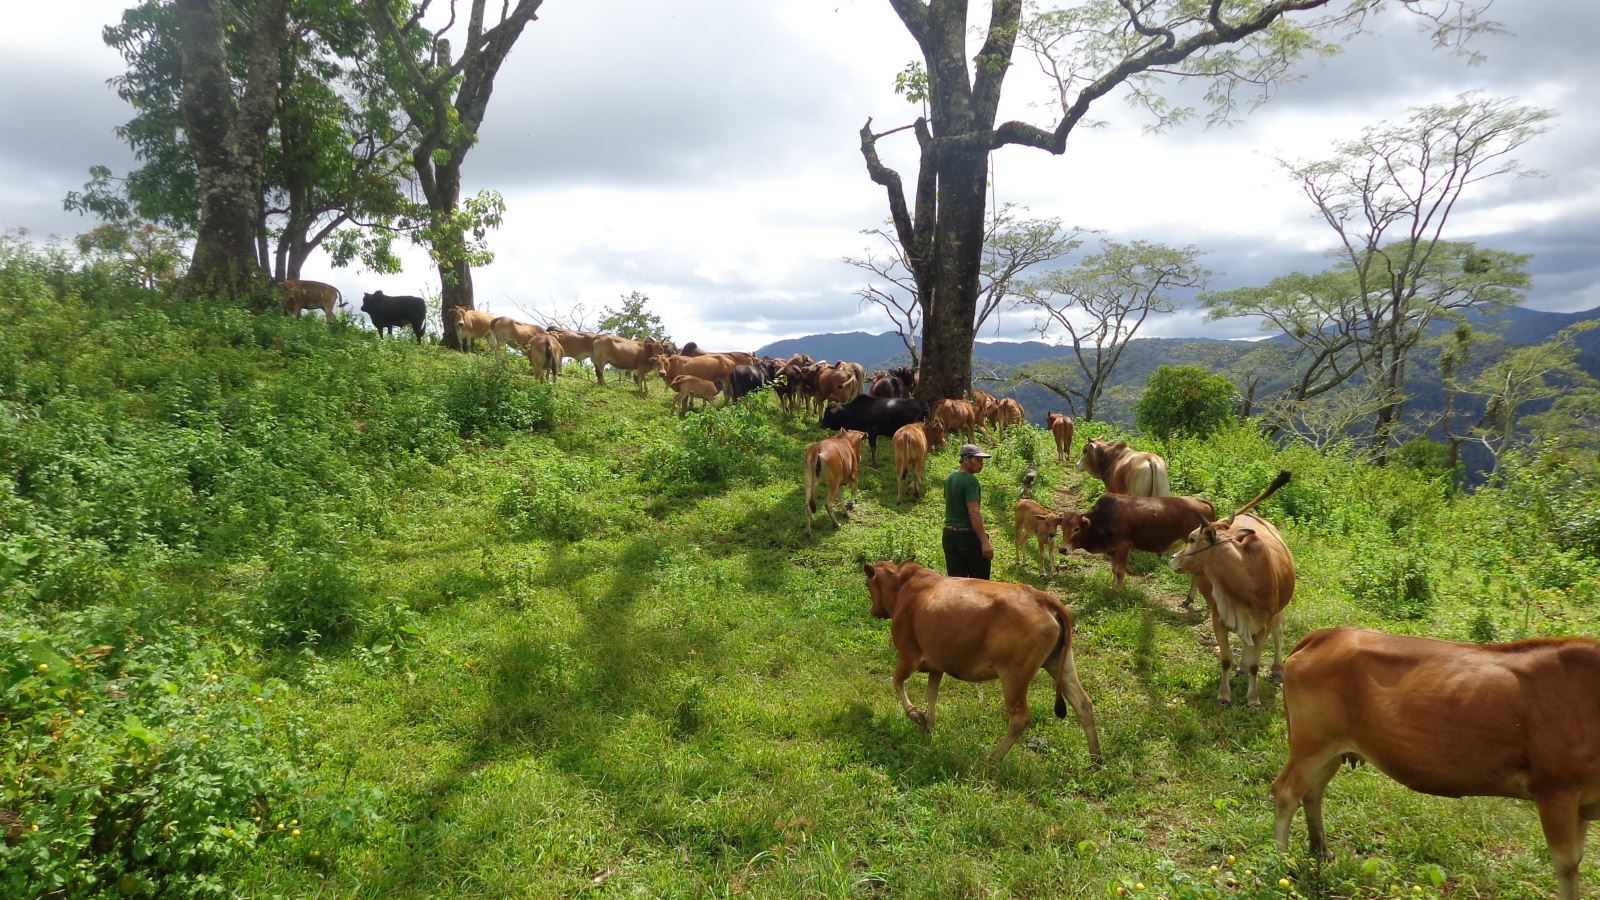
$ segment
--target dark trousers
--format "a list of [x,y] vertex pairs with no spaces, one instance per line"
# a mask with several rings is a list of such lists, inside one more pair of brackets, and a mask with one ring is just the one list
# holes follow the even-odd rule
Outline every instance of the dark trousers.
[[986,579],[990,578],[992,560],[985,558],[982,552],[981,543],[976,532],[971,529],[955,529],[947,526],[943,532],[943,547],[948,575],[954,577],[964,577]]

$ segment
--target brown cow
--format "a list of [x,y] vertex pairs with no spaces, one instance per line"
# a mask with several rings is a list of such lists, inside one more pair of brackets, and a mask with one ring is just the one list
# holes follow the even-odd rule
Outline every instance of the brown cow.
[[836,528],[840,525],[833,511],[833,502],[837,498],[844,483],[848,481],[852,489],[851,501],[846,507],[847,512],[853,508],[859,485],[859,448],[866,436],[865,432],[841,429],[835,435],[809,445],[805,455],[803,476],[806,513],[806,533],[809,538],[812,532],[811,519],[814,514],[818,480],[822,479],[825,486],[825,510]]
[[681,418],[687,412],[693,399],[701,399],[705,407],[711,407],[720,391],[714,382],[691,375],[678,375],[671,380],[670,386],[676,395],[674,406]]
[[1274,642],[1273,678],[1281,681],[1283,612],[1295,592],[1296,574],[1293,557],[1277,530],[1263,518],[1243,512],[1254,507],[1289,480],[1287,472],[1282,472],[1267,491],[1252,500],[1226,521],[1202,524],[1189,535],[1183,548],[1171,558],[1171,568],[1195,577],[1198,588],[1207,601],[1220,656],[1221,674],[1217,703],[1231,706],[1229,678],[1232,660],[1229,632],[1239,634],[1248,670],[1247,705],[1259,707],[1258,678],[1262,645],[1270,634]]
[[[1051,674],[1056,688],[1055,715],[1064,719],[1069,701],[1083,728],[1092,760],[1103,762],[1091,702],[1079,681],[1072,652],[1072,618],[1060,599],[1028,586],[994,581],[943,576],[912,561],[864,563],[874,617],[891,620],[891,637],[898,654],[892,685],[908,717],[928,731],[933,727],[937,695],[944,673],[971,683],[1000,678],[1010,727],[989,757],[991,765],[1001,760],[1031,721],[1027,698],[1030,680],[1041,667]],[[905,682],[915,670],[928,673],[927,711],[918,710],[906,695]]]
[[1049,412],[1047,416],[1047,426],[1054,438],[1058,452],[1058,462],[1065,463],[1070,460],[1075,424],[1072,417],[1063,413]]
[[727,392],[732,371],[736,365],[730,357],[718,354],[689,357],[681,355],[660,356],[654,357],[657,369],[663,380],[670,384],[673,379],[680,375],[692,375],[714,382],[722,392]]
[[819,371],[817,382],[818,395],[824,403],[830,401],[842,404],[848,403],[859,394],[858,385],[855,374],[847,369],[836,368]]
[[893,434],[892,443],[895,452],[897,483],[897,503],[901,501],[909,473],[914,497],[921,497],[924,491],[923,476],[926,459],[932,440],[931,431],[937,430],[940,426],[923,423],[912,423],[902,426]]
[[1110,442],[1093,438],[1084,447],[1077,469],[1095,476],[1104,482],[1107,491],[1138,496],[1170,496],[1171,492],[1166,461],[1158,454],[1130,449],[1126,441]]
[[743,351],[728,351],[718,352],[706,351],[699,347],[696,342],[692,341],[684,345],[678,355],[690,357],[717,356],[725,356],[733,359],[736,365],[756,365],[758,361],[754,354]]
[[1135,497],[1123,494],[1105,493],[1085,514],[1069,513],[1063,528],[1064,544],[1071,548],[1108,556],[1112,563],[1116,587],[1121,588],[1125,579],[1129,554],[1135,550],[1154,553],[1167,553],[1176,544],[1183,542],[1198,522],[1210,522],[1216,519],[1213,503],[1196,497]]
[[1025,421],[1025,411],[1020,402],[1012,398],[1008,397],[998,400],[994,417],[999,429],[999,437],[1003,440],[1006,427],[1020,424]]
[[557,338],[552,334],[547,332],[534,334],[522,345],[524,353],[532,368],[536,380],[555,382],[560,366],[563,350]]
[[998,410],[998,401],[992,394],[986,391],[974,389],[971,393],[971,401],[976,411],[978,425],[987,431],[987,426],[992,423]]
[[655,358],[665,354],[666,347],[664,342],[655,340],[638,341],[614,335],[598,335],[594,341],[592,358],[597,374],[597,380],[603,383],[603,370],[607,364],[620,371],[632,372],[639,394],[647,394],[648,373],[655,367]]
[[1075,514],[1056,514],[1032,499],[1020,499],[1014,507],[1014,538],[1018,567],[1022,567],[1027,539],[1031,536],[1036,539],[1041,576],[1049,576],[1055,572],[1056,532],[1063,529]]
[[1587,822],[1600,816],[1600,719],[1593,700],[1600,694],[1600,641],[1582,637],[1540,638],[1483,646],[1349,628],[1312,631],[1297,644],[1285,667],[1283,694],[1290,741],[1289,761],[1273,785],[1276,842],[1286,852],[1295,809],[1303,800],[1312,854],[1327,855],[1321,808],[1325,789],[1342,762],[1366,760],[1403,785],[1419,792],[1445,797],[1494,796],[1530,800],[1537,805],[1562,900],[1576,900]]
[[570,358],[580,362],[585,360],[592,359],[596,334],[560,328],[550,328],[549,332],[555,335],[563,348],[564,358]]
[[977,412],[973,403],[962,400],[945,398],[935,401],[931,409],[930,420],[938,424],[949,434],[953,434],[964,430],[968,442],[976,442],[975,431],[978,420]]
[[545,333],[545,329],[540,326],[521,322],[506,316],[497,316],[490,321],[490,335],[499,346],[508,346],[518,348],[525,348],[534,335]]
[[492,329],[493,317],[484,311],[458,306],[447,310],[447,319],[456,336],[457,343],[461,350],[470,352],[476,339],[486,338],[492,350],[498,350],[498,341]]
[[332,285],[318,281],[286,279],[281,284],[285,305],[285,310],[289,315],[297,317],[306,309],[319,309],[323,310],[329,323],[333,321],[335,308],[342,298],[340,291]]

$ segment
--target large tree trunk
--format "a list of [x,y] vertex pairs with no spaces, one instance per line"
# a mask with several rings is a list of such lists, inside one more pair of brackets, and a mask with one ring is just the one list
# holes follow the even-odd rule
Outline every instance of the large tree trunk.
[[922,377],[918,394],[922,399],[957,398],[970,394],[975,320],[984,235],[984,209],[987,186],[986,156],[982,153],[949,154],[939,160],[939,203],[934,238],[934,284],[925,326]]
[[287,0],[263,0],[242,31],[234,32],[244,48],[246,73],[243,93],[236,102],[229,67],[229,31],[220,0],[178,0],[176,7],[181,37],[182,107],[188,140],[196,163],[201,209],[194,253],[188,277],[191,288],[232,297],[248,296],[263,279],[257,229],[261,207],[266,142],[278,97],[278,56],[287,35]]

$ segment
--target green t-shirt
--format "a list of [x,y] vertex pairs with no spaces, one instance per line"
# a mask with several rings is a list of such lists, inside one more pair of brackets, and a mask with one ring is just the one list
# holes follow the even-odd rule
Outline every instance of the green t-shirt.
[[946,512],[945,525],[970,529],[972,524],[967,505],[970,502],[980,501],[981,490],[979,482],[975,475],[962,469],[958,469],[946,478],[944,485]]

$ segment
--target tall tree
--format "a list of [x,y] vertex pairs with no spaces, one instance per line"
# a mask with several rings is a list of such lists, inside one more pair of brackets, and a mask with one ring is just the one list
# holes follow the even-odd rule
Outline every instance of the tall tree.
[[[261,0],[235,9],[227,0],[177,0],[175,8],[181,45],[181,105],[184,123],[195,164],[200,214],[188,280],[195,289],[235,296],[247,293],[264,278],[255,241],[260,214],[267,141],[279,97],[279,53],[287,36],[288,0]],[[230,50],[238,50],[241,75],[237,87],[230,68]]]
[[[499,5],[498,22],[488,23],[487,0],[468,0],[466,34],[459,56],[452,60],[450,42],[446,37],[458,24],[458,0],[450,0],[448,20],[437,30],[430,30],[424,20],[432,0],[414,6],[409,0],[364,0],[363,4],[381,40],[387,77],[410,119],[417,136],[411,150],[412,163],[430,214],[424,237],[441,278],[441,308],[447,322],[449,309],[474,306],[471,265],[489,262],[493,257],[481,241],[488,228],[498,226],[504,205],[498,194],[486,191],[464,202],[461,197],[462,167],[469,151],[476,143],[498,72],[525,27],[534,20],[543,0],[505,0]],[[447,346],[460,346],[456,334],[446,333]]]
[[1580,389],[1593,391],[1600,383],[1577,362],[1576,338],[1581,332],[1597,327],[1600,323],[1587,321],[1564,329],[1545,342],[1536,345],[1512,348],[1499,360],[1480,373],[1472,382],[1468,390],[1485,398],[1485,413],[1472,432],[1494,459],[1492,473],[1498,471],[1503,453],[1513,445],[1514,430],[1524,408],[1539,401],[1552,400]]
[[1059,328],[1071,342],[1075,364],[1037,366],[1024,371],[1020,377],[1046,388],[1066,399],[1075,414],[1092,421],[1101,397],[1127,347],[1151,313],[1175,311],[1177,302],[1171,291],[1202,288],[1212,273],[1197,264],[1199,252],[1193,247],[1178,249],[1150,243],[1103,241],[1101,250],[1072,268],[1049,273],[1020,297],[1017,303],[1038,313],[1035,329],[1043,338]]
[[[926,76],[925,93],[918,82],[912,100],[925,101],[933,114],[904,127],[874,134],[870,118],[860,131],[860,146],[870,178],[886,190],[891,216],[925,318],[924,375],[918,394],[927,399],[962,396],[969,389],[982,256],[988,153],[1013,143],[1063,155],[1068,139],[1095,101],[1126,85],[1131,100],[1152,112],[1161,124],[1177,123],[1194,112],[1165,102],[1156,90],[1164,77],[1192,77],[1207,81],[1211,118],[1227,118],[1238,109],[1238,91],[1254,86],[1266,93],[1301,55],[1335,49],[1315,36],[1337,28],[1358,29],[1366,16],[1395,2],[1410,10],[1427,10],[1423,0],[1351,0],[1340,9],[1290,24],[1288,15],[1327,8],[1333,0],[1270,0],[1263,2],[1168,0],[1096,0],[1040,10],[1024,19],[1022,0],[994,0],[976,54],[967,47],[969,0],[888,0],[922,53],[922,70],[912,67],[901,86]],[[1053,80],[1061,118],[1049,129],[1014,120],[995,125],[1002,91],[1019,38]],[[880,161],[876,141],[908,127],[915,133],[920,153],[914,197],[908,204],[900,174]],[[1435,40],[1446,44],[1485,27],[1470,2],[1447,0],[1437,5]]]
[[[1067,228],[1059,218],[1025,218],[1020,213],[1025,209],[1008,202],[987,215],[978,299],[973,329],[975,334],[1022,288],[1025,271],[1068,254],[1081,245],[1082,230]],[[865,230],[861,233],[878,238],[890,251],[881,257],[868,248],[864,257],[844,257],[844,261],[871,274],[876,279],[857,291],[862,306],[877,305],[892,321],[915,366],[920,365],[919,350],[923,309],[918,302],[916,282],[902,247],[890,231],[881,228]]]
[[1363,367],[1384,402],[1377,415],[1373,435],[1373,456],[1384,463],[1406,402],[1405,385],[1408,356],[1437,313],[1521,302],[1519,290],[1526,287],[1525,257],[1476,251],[1470,244],[1443,241],[1442,234],[1458,201],[1468,187],[1495,176],[1527,173],[1511,154],[1547,128],[1553,112],[1504,99],[1465,94],[1453,102],[1414,108],[1403,122],[1374,125],[1326,160],[1291,166],[1291,171],[1338,239],[1338,252],[1356,280],[1355,299],[1370,345]]

